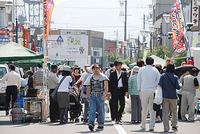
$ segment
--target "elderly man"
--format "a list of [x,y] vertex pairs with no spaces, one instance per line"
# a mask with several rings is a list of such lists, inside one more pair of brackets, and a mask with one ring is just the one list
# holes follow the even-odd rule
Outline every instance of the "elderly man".
[[[184,77],[182,93],[182,97],[181,110],[181,116],[182,120],[187,121],[187,120],[192,122],[194,121],[195,105],[195,101],[196,89],[200,88],[199,87],[199,83],[196,77],[198,75],[199,71],[198,69],[194,68],[193,68],[191,72],[192,73]],[[187,110],[188,107],[188,120],[185,115]]]
[[48,76],[48,86],[50,99],[50,118],[51,122],[55,122],[56,121],[59,119],[59,107],[57,101],[53,100],[51,96],[50,95],[54,90],[56,90],[57,87],[59,83],[59,78],[57,76],[57,65],[51,65],[51,70]]
[[146,61],[147,66],[140,68],[138,75],[137,82],[138,80],[138,89],[140,93],[140,96],[142,108],[142,122],[141,126],[142,130],[145,130],[146,128],[146,120],[148,112],[148,108],[149,109],[150,115],[150,124],[149,129],[150,131],[154,131],[155,122],[155,118],[156,114],[154,110],[153,109],[153,103],[154,93],[156,89],[160,78],[160,74],[157,69],[153,67],[154,61],[154,59],[150,57],[148,57],[147,56]]

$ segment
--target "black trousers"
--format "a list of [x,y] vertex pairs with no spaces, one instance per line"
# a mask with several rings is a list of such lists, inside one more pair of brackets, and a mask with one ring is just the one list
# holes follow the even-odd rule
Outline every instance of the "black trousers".
[[11,98],[12,95],[12,109],[15,101],[16,103],[17,99],[17,86],[7,86],[6,91],[6,111],[10,110],[9,109]]
[[111,116],[112,121],[114,119],[113,114],[113,104],[112,97],[109,101],[110,110]]
[[178,104],[179,108],[178,109],[178,119],[181,119],[181,107],[182,95],[180,94],[178,94],[179,100],[180,100]]
[[[123,110],[124,112],[125,104],[125,100],[124,93],[123,89],[117,89],[117,91],[116,92],[112,94],[113,109],[112,114],[113,112],[113,118],[117,120],[120,120],[122,116]],[[120,108],[118,111],[118,101],[120,104]]]
[[52,121],[57,120],[60,118],[59,110],[59,106],[57,102],[58,101],[53,100],[50,95],[55,89],[50,89],[49,93],[50,99],[50,114],[49,112],[50,116],[50,120]]

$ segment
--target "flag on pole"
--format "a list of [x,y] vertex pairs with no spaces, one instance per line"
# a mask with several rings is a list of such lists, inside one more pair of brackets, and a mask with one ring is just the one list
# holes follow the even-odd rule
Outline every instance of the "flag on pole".
[[173,6],[172,4],[171,11],[171,22],[172,32],[173,48],[174,48],[173,55],[175,55],[183,53],[186,51],[187,51],[187,43],[186,32],[184,18],[183,14],[182,5],[180,1],[181,0],[175,0],[175,4]]
[[43,19],[44,23],[44,36],[47,41],[48,38],[50,27],[51,16],[54,8],[54,4],[53,0],[43,0],[43,15],[44,21]]

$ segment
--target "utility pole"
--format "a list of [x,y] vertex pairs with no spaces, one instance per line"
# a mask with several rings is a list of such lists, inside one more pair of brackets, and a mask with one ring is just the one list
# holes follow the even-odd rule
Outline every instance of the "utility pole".
[[[128,41],[127,40],[126,38],[127,26],[127,0],[125,0],[125,15],[124,28],[124,42]],[[124,59],[126,59],[126,46],[124,46]],[[127,44],[126,43],[126,45],[127,45]]]
[[[143,16],[143,30],[145,30],[145,13]],[[145,36],[144,34],[143,39],[143,43],[146,41]]]
[[[16,10],[16,15],[15,13],[16,19],[16,43],[18,43],[18,25],[17,14],[17,8]],[[17,7],[17,0],[15,2],[15,3],[16,9]]]
[[138,36],[138,60],[140,57],[140,46],[139,35]]

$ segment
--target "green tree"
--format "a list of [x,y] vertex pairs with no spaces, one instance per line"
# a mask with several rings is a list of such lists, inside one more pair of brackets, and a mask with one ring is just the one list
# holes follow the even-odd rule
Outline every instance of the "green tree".
[[[176,67],[181,66],[182,62],[186,60],[184,59],[176,59],[174,62],[174,63]],[[185,54],[187,53],[181,53],[183,54],[179,54],[175,56],[172,57],[174,58],[185,57]]]
[[122,64],[126,64],[127,66],[131,63],[130,58],[128,58],[124,60],[120,60],[122,61]]
[[169,49],[165,46],[157,46],[159,47],[154,47],[152,52],[148,52],[147,56],[154,55],[155,55],[163,59],[165,59],[165,57],[169,57],[170,53]]
[[118,56],[117,52],[111,52],[107,54],[106,53],[105,58],[107,65],[111,62],[113,62],[120,59],[119,54]]

